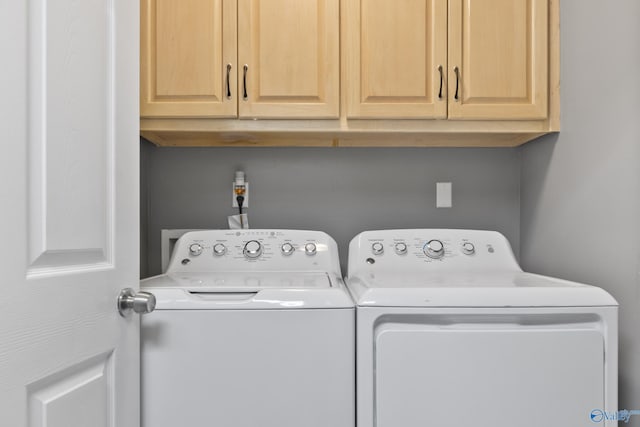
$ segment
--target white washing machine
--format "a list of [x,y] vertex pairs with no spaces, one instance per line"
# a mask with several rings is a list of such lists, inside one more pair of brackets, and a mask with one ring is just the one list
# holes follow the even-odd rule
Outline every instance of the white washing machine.
[[280,230],[213,230],[186,233],[177,243],[166,274],[142,281],[141,287],[157,297],[156,310],[142,320],[142,427],[197,427],[210,426],[233,427],[353,427],[355,418],[354,305],[342,280],[335,241],[323,232]]
[[508,241],[498,232],[465,230],[418,229],[404,230],[366,231],[352,240],[350,246],[347,284],[357,304],[357,427],[540,427],[575,427],[593,425],[615,426],[615,421],[603,421],[602,411],[617,411],[617,303],[609,294],[599,288],[523,272],[517,264]]

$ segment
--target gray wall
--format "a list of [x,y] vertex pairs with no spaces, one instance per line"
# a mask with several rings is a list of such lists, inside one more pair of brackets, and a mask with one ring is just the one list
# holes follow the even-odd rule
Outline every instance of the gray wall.
[[148,162],[153,145],[141,139],[140,156],[140,216],[141,220],[140,233],[140,278],[149,277],[148,264],[147,260],[149,251],[149,231],[148,226],[149,220],[148,203],[149,171]]
[[[516,252],[519,245],[519,204],[520,154],[518,149],[405,149],[319,148],[157,148],[144,141],[142,149],[143,201],[147,215],[143,220],[146,254],[142,254],[142,276],[160,274],[160,229],[165,228],[227,228],[227,216],[237,213],[231,206],[231,184],[236,169],[244,170],[250,183],[249,207],[248,211],[251,228],[274,228],[315,229],[327,232],[338,242],[342,267],[345,274],[348,242],[362,230],[394,228],[446,227],[500,230],[509,238]],[[435,209],[435,184],[439,181],[453,182],[453,208]]]
[[[562,114],[560,134],[524,146],[522,152],[521,261],[525,269],[597,285],[607,289],[620,303],[620,408],[640,409],[640,282],[639,269],[640,251],[640,34],[640,2],[636,0],[619,0],[612,2],[597,0],[563,0],[561,4]],[[640,417],[636,416],[629,425],[640,426]]]

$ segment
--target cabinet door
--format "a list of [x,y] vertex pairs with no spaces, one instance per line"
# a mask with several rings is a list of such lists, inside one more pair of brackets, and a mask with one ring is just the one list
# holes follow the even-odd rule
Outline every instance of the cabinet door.
[[237,0],[142,0],[141,19],[141,117],[237,117],[237,82],[236,78],[237,32]]
[[347,116],[351,118],[446,118],[447,20],[447,0],[347,0],[345,11],[345,58],[346,64]]
[[[239,94],[242,98],[239,104],[240,117],[277,118],[337,118],[339,114],[339,0],[239,0],[238,47],[240,64],[238,77],[240,81]],[[243,68],[246,63],[246,74]]]
[[450,0],[449,31],[449,118],[466,119],[543,119],[547,117],[548,90],[548,0]]

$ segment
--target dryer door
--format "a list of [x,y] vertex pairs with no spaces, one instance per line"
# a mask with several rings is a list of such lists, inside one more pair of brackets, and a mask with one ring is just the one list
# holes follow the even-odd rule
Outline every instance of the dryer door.
[[589,424],[591,411],[604,405],[604,342],[602,325],[598,316],[591,314],[568,314],[542,315],[513,310],[504,314],[464,314],[464,309],[456,313],[428,315],[390,315],[379,318],[373,330],[372,388],[374,425],[380,427],[438,426],[518,427],[561,427]]

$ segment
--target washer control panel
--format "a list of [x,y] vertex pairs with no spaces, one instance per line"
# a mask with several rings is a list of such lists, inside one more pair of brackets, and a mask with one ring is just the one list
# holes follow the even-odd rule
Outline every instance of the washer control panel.
[[427,268],[431,270],[444,270],[477,269],[486,270],[518,267],[509,242],[502,234],[492,231],[444,229],[412,229],[408,230],[392,230],[366,231],[355,237],[351,242],[349,250],[349,273],[351,277],[353,269],[358,270],[384,271],[419,270]]
[[167,272],[195,272],[247,270],[253,268],[263,271],[330,271],[339,270],[338,251],[335,241],[325,233],[317,231],[287,230],[204,230],[185,233],[176,243]]

